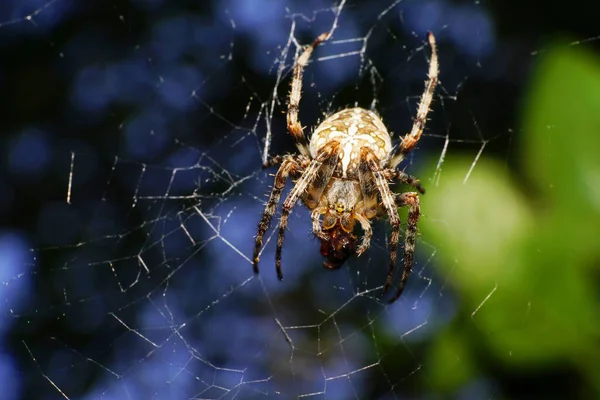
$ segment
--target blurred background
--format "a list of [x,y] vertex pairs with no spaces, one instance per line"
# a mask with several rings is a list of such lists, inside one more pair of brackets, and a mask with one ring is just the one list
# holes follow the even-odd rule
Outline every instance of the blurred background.
[[[600,31],[595,4],[582,1],[541,7],[532,1],[508,2],[431,0],[321,1],[7,0],[0,5],[0,97],[2,104],[0,194],[0,399],[292,399],[529,399],[600,398],[599,264],[600,184]],[[370,251],[335,271],[324,270],[305,206],[294,208],[283,250],[283,282],[275,279],[272,228],[261,256],[261,275],[254,276],[250,261],[256,229],[275,171],[260,168],[265,156],[297,151],[286,131],[285,115],[291,70],[300,47],[335,26],[333,38],[317,49],[305,73],[300,118],[307,134],[327,114],[354,104],[378,111],[396,140],[410,130],[431,55],[425,32],[435,33],[439,47],[440,79],[425,134],[401,168],[420,178],[424,187],[415,270],[402,297],[390,306],[380,295],[386,272],[388,224],[378,220]]]

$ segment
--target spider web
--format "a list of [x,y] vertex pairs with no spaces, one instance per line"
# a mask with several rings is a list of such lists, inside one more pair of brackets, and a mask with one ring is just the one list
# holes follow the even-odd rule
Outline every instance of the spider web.
[[[440,247],[423,235],[418,237],[416,268],[402,297],[391,306],[380,298],[387,258],[386,221],[376,222],[374,239],[368,253],[333,272],[322,269],[318,242],[312,237],[308,211],[299,204],[294,209],[283,249],[284,282],[275,279],[272,226],[261,256],[261,275],[254,276],[250,260],[256,229],[275,171],[260,167],[268,155],[296,151],[285,127],[285,109],[291,70],[298,51],[322,32],[334,30],[333,38],[318,48],[305,74],[300,119],[308,132],[324,115],[352,105],[376,109],[397,139],[410,129],[426,75],[430,52],[424,35],[429,29],[438,36],[441,74],[426,132],[403,166],[431,189],[444,179],[444,163],[449,153],[468,157],[471,167],[463,174],[466,182],[482,157],[497,157],[510,164],[513,121],[496,127],[483,108],[492,106],[475,95],[469,82],[490,79],[499,71],[481,61],[495,48],[492,17],[480,2],[352,1],[328,2],[214,2],[211,6],[182,2],[144,1],[81,3],[68,0],[36,1],[11,1],[0,7],[0,44],[13,58],[5,63],[2,80],[9,89],[3,100],[31,107],[32,113],[15,106],[3,129],[9,133],[7,171],[3,180],[3,214],[9,227],[2,235],[2,331],[6,336],[0,378],[10,386],[5,398],[163,398],[227,399],[274,398],[373,399],[425,398],[428,392],[423,371],[430,367],[424,351],[429,339],[443,328],[455,311],[455,299],[444,276],[435,273]],[[475,397],[498,397],[492,386],[475,384]]]

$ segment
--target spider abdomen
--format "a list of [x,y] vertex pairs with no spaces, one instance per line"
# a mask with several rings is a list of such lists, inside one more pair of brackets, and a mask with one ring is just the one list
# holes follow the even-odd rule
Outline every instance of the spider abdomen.
[[391,138],[385,126],[379,117],[374,112],[358,107],[342,110],[326,118],[313,132],[309,145],[311,156],[315,157],[324,146],[333,141],[339,142],[339,160],[334,175],[344,178],[357,179],[361,148],[366,147],[373,152],[383,166],[387,161],[392,150]]

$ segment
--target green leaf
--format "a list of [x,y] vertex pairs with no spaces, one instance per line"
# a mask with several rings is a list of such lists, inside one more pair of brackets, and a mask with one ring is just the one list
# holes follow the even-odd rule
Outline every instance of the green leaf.
[[[460,301],[459,312],[449,331],[454,340],[464,339],[465,343],[453,348],[474,349],[468,344],[475,341],[488,350],[490,356],[511,366],[547,368],[552,365],[561,365],[567,360],[579,368],[582,376],[598,391],[600,365],[600,309],[597,295],[600,257],[600,61],[571,47],[560,46],[548,52],[539,60],[524,108],[523,129],[519,130],[521,165],[528,179],[520,179],[518,185],[503,165],[483,157],[468,176],[472,159],[448,159],[441,170],[421,176],[442,176],[438,185],[427,184],[428,192],[422,199],[421,238],[437,248],[439,270]],[[442,376],[445,366],[439,365],[440,370],[431,372],[432,378]],[[430,351],[441,351],[442,343],[435,343]],[[482,354],[471,354],[467,359],[480,360]]]

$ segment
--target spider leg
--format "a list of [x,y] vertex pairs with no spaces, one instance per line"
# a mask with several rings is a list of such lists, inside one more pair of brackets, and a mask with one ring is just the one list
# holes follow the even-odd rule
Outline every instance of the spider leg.
[[287,155],[278,155],[271,157],[264,165],[263,163],[263,168],[267,168],[273,166],[278,165],[282,163],[284,159],[288,157]]
[[[324,190],[331,180],[337,163],[337,157],[329,157],[324,160],[322,167],[318,171],[316,176],[307,188],[308,190],[302,198],[308,208],[311,210],[315,209],[319,204]],[[337,155],[337,149],[329,150],[324,148],[323,151],[332,151]],[[337,142],[333,142],[332,146],[337,148]]]
[[308,188],[305,198],[303,199],[307,207],[312,210],[311,216],[313,229],[313,233],[322,240],[328,240],[330,236],[323,232],[321,223],[319,219],[320,215],[327,213],[327,207],[318,207],[321,196],[325,188],[330,181],[336,166],[337,158],[335,157],[330,157],[323,165],[312,183]]
[[[361,152],[361,160],[359,164],[358,173],[359,181],[363,198],[362,205],[362,213],[369,219],[373,218],[377,215],[378,203],[378,193],[380,192],[376,183],[374,180],[370,165],[366,160],[366,150],[364,147]],[[373,154],[369,152],[370,156],[368,157],[374,156]]]
[[400,145],[390,160],[388,164],[390,168],[396,168],[402,161],[405,157],[415,146],[419,140],[426,124],[426,118],[429,111],[433,96],[438,80],[439,68],[438,64],[437,49],[434,36],[431,32],[428,32],[428,39],[431,49],[431,56],[429,64],[428,79],[425,84],[425,89],[419,103],[415,120],[410,133],[404,137]]
[[309,157],[310,155],[309,144],[303,132],[303,129],[298,119],[299,103],[301,98],[302,84],[302,77],[304,68],[306,67],[314,49],[322,42],[326,40],[330,37],[330,33],[327,32],[320,35],[311,45],[307,46],[297,60],[294,69],[288,103],[287,122],[288,131],[294,139],[297,147],[302,155]]
[[387,180],[400,181],[400,182],[411,186],[418,190],[420,194],[425,194],[425,190],[418,179],[415,177],[407,174],[401,171],[394,169],[386,169],[384,172]]
[[312,230],[315,235],[319,238],[323,240],[329,240],[329,235],[323,232],[321,222],[319,217],[324,214],[329,210],[325,207],[318,207],[313,210],[311,214],[312,224]]
[[295,175],[302,171],[302,160],[298,160],[293,156],[286,156],[283,160],[282,164],[277,172],[275,176],[273,188],[261,219],[258,226],[258,231],[255,244],[253,260],[253,268],[255,273],[259,272],[258,266],[260,249],[262,247],[264,235],[269,227],[272,218],[275,212],[277,204],[278,204],[287,179],[290,174]]
[[361,154],[361,161],[359,165],[358,174],[363,200],[359,207],[355,213],[355,218],[360,224],[363,231],[363,237],[361,243],[357,249],[357,256],[359,256],[369,248],[372,235],[372,228],[368,220],[368,219],[376,217],[378,210],[378,188],[374,180],[369,164],[366,162],[364,154]]
[[379,165],[379,161],[370,149],[363,147],[361,150],[361,163],[366,163],[369,167],[382,200],[382,204],[387,213],[392,230],[389,244],[390,248],[389,262],[387,278],[383,288],[383,294],[387,293],[393,279],[395,266],[397,255],[397,248],[400,236],[400,219],[396,207],[394,196],[390,189],[384,172]]
[[356,213],[355,218],[360,224],[363,231],[363,235],[361,243],[358,247],[356,251],[356,255],[359,256],[366,251],[369,247],[371,240],[373,231],[371,226],[368,220],[360,213]]
[[282,206],[282,210],[280,220],[276,251],[276,270],[278,279],[282,281],[281,260],[282,248],[285,231],[290,212],[299,198],[305,196],[307,188],[319,177],[319,171],[324,162],[326,162],[326,168],[334,169],[337,162],[339,143],[334,142],[324,147],[320,153],[314,158],[306,168],[285,200]]
[[392,303],[398,299],[402,293],[408,279],[411,274],[414,261],[415,243],[416,241],[417,225],[420,215],[420,206],[418,193],[414,192],[401,193],[395,199],[397,207],[409,207],[405,240],[404,259],[404,267],[400,283],[395,294],[388,302]]

